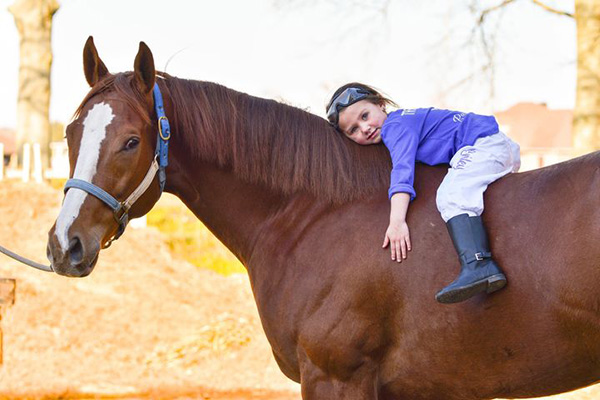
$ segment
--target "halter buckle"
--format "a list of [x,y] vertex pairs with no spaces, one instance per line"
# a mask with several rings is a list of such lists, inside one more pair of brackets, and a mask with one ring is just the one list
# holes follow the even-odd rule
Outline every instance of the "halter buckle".
[[114,209],[113,215],[115,219],[119,224],[119,225],[123,224],[123,221],[127,219],[128,215],[129,208],[125,203],[121,202],[116,209]]
[[167,135],[165,136],[163,133],[162,122],[163,120],[168,122],[168,120],[166,116],[160,116],[158,119],[158,128],[159,134],[162,140],[167,141],[170,139],[171,133],[170,135],[170,130],[167,131]]

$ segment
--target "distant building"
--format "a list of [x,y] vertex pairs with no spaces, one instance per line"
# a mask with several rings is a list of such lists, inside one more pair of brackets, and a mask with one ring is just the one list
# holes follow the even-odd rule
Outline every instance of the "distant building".
[[15,153],[16,149],[16,133],[13,129],[5,128],[0,128],[0,142],[4,144],[4,150],[5,154],[11,154]]
[[563,161],[571,158],[572,142],[572,124],[573,114],[572,110],[548,109],[546,104],[526,103],[519,103],[506,110],[494,113],[500,125],[501,130],[521,145],[522,166],[521,170],[530,170]]
[[0,128],[0,143],[3,143],[4,147],[4,163],[7,165],[10,159],[10,156],[16,152],[16,134],[13,129],[5,128]]
[[[68,178],[69,174],[69,167],[68,150],[66,140],[63,139],[49,143],[50,151],[50,168],[43,167],[43,175],[49,179],[55,178],[62,179]],[[22,177],[21,171],[17,170],[16,159],[16,144],[16,135],[14,129],[4,128],[0,128],[0,141],[4,146],[4,165],[8,166],[6,174],[9,177]],[[59,131],[59,136],[63,132],[62,124],[53,124]]]

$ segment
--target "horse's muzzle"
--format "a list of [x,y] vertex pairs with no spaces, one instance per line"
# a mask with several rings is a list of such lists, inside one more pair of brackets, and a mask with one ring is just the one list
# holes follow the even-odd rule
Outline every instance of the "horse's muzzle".
[[74,234],[70,236],[67,248],[63,249],[54,233],[54,227],[49,233],[49,238],[47,248],[47,257],[51,264],[54,271],[58,274],[71,277],[85,277],[91,273],[97,261],[100,249],[100,245],[99,241],[92,239],[84,240],[80,235]]

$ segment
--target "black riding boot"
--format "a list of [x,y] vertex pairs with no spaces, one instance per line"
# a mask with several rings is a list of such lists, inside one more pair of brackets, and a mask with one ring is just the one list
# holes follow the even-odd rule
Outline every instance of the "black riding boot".
[[500,289],[506,285],[506,278],[499,267],[491,257],[486,233],[480,216],[471,217],[466,214],[461,214],[450,219],[447,223],[448,230],[459,257],[461,268],[459,276],[449,285],[436,294],[436,300],[441,303],[455,303],[463,301],[481,292],[491,293]]

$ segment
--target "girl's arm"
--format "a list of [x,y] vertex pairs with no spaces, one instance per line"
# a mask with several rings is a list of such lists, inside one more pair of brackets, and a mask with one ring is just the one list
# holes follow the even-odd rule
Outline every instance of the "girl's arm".
[[390,243],[391,259],[400,262],[407,257],[407,253],[411,250],[411,246],[409,230],[406,221],[406,215],[410,200],[410,193],[399,192],[394,194],[391,199],[390,223],[386,232],[382,248],[384,248]]

